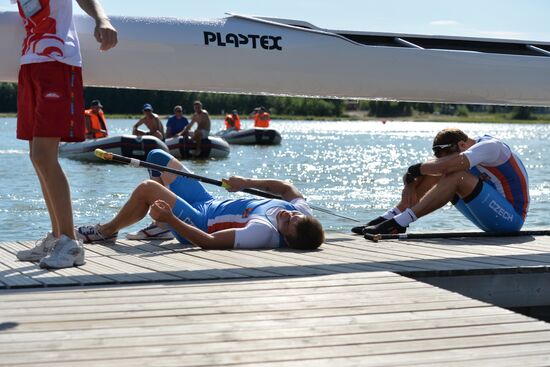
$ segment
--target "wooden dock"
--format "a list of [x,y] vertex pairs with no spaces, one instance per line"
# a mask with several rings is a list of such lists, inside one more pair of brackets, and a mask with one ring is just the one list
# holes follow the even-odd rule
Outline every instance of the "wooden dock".
[[302,252],[279,250],[253,251],[207,251],[183,247],[175,242],[145,242],[120,240],[113,246],[87,245],[87,263],[83,267],[51,271],[41,269],[35,264],[16,261],[15,252],[33,246],[32,242],[0,242],[0,366],[11,366],[281,366],[545,366],[550,365],[550,324],[416,280],[421,279],[471,279],[476,277],[525,276],[546,277],[550,272],[550,237],[531,237],[369,242],[358,236],[331,233],[320,251]]

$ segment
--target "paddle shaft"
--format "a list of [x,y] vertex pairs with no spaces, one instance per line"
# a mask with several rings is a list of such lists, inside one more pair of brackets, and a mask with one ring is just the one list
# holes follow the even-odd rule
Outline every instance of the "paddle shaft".
[[[116,162],[128,164],[134,167],[143,167],[160,171],[167,172],[193,179],[205,183],[227,188],[227,186],[222,181],[201,176],[164,166],[133,158],[129,158],[118,154],[96,150],[96,155],[101,158],[107,160],[111,160]],[[271,199],[281,199],[280,196],[267,192],[255,189],[243,189],[242,192],[248,193],[254,195]],[[338,214],[324,208],[308,204],[312,209],[349,220],[357,222],[361,222],[356,219]]]
[[550,235],[550,230],[533,230],[529,231],[509,232],[452,232],[430,233],[413,233],[391,234],[365,234],[364,238],[376,242],[383,240],[398,239],[399,240],[416,239],[452,238],[477,237],[513,237],[522,236],[545,235]]

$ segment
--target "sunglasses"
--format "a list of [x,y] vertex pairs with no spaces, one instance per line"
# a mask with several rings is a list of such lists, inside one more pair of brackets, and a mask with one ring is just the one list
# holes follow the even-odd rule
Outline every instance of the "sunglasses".
[[457,144],[453,143],[449,144],[444,144],[436,145],[432,146],[432,150],[434,154],[437,158],[441,158],[443,152],[452,153],[456,151],[455,146],[456,148]]

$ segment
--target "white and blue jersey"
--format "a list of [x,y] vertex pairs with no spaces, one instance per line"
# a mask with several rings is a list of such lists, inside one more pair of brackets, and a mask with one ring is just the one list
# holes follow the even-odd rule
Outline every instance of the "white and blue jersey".
[[470,164],[470,172],[479,177],[481,182],[470,196],[454,203],[457,209],[461,212],[480,228],[486,231],[515,232],[520,230],[526,217],[529,205],[528,175],[523,164],[518,156],[512,151],[508,145],[497,139],[488,135],[475,138],[476,143],[471,147],[462,153],[468,160]]
[[[296,198],[290,202],[274,199],[245,199],[215,200],[206,190],[202,184],[196,180],[179,176],[167,187],[178,196],[172,211],[178,218],[208,233],[212,233],[226,229],[235,229],[235,248],[277,248],[287,245],[277,229],[276,215],[282,210],[299,211],[308,216],[312,215],[311,209],[303,198]],[[148,156],[146,161],[165,166],[174,157],[161,150],[152,150]],[[181,243],[188,244],[187,240],[176,232],[171,231]],[[153,178],[160,176],[160,172],[153,170],[149,172]]]

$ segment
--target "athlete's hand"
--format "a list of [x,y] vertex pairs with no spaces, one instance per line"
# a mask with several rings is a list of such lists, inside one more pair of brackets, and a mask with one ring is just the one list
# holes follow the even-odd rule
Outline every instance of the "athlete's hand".
[[109,20],[104,19],[97,22],[94,32],[95,39],[100,43],[100,51],[106,51],[116,46],[117,42],[118,42],[117,37],[117,32],[115,28],[111,24]]
[[247,179],[243,177],[239,176],[232,176],[227,179],[222,180],[227,191],[231,192],[235,192],[249,187],[248,186]]
[[169,204],[162,200],[156,200],[151,206],[149,214],[154,220],[161,222],[168,222],[171,217],[173,216],[172,209]]

